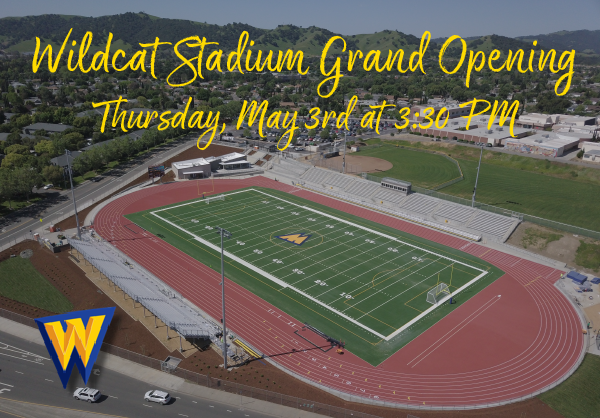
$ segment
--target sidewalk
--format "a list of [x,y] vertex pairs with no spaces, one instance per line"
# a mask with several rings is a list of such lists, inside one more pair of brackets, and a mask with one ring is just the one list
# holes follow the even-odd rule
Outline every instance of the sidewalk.
[[[121,358],[101,351],[96,362],[97,365],[154,386],[182,393],[199,398],[210,400],[246,410],[283,418],[316,418],[322,416],[313,413],[283,406],[272,403],[191,384],[181,378],[131,362]],[[0,318],[0,331],[5,332],[30,342],[43,345],[43,340],[38,330],[4,318]],[[41,415],[30,415],[38,417]]]

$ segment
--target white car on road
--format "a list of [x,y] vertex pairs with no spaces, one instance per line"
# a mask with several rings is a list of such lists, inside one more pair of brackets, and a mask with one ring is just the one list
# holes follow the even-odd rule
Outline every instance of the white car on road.
[[46,190],[47,190],[54,187],[53,184],[48,184],[43,187],[45,191]]
[[161,391],[157,390],[151,390],[153,391],[148,391],[144,396],[145,401],[149,402],[153,402],[160,403],[164,405],[168,404],[171,399],[170,395],[166,392]]
[[73,397],[77,400],[83,400],[89,403],[96,402],[100,399],[101,395],[100,391],[95,389],[89,388],[78,388],[73,392]]

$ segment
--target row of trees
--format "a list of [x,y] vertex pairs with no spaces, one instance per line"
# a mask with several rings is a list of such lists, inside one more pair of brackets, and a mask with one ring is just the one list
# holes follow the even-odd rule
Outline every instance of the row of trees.
[[165,142],[170,138],[175,138],[181,135],[185,132],[179,128],[169,128],[163,131],[159,131],[151,128],[144,133],[141,138],[134,140],[128,136],[120,137],[92,148],[76,157],[73,162],[73,169],[76,174],[83,174],[89,171],[94,171],[99,169],[112,161],[126,160],[142,151],[161,144]]

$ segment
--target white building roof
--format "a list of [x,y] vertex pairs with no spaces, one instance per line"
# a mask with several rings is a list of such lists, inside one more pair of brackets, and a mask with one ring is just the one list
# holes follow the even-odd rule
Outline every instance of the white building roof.
[[524,145],[540,146],[546,148],[559,149],[580,141],[578,137],[566,134],[560,134],[553,132],[544,132],[521,138],[512,138],[506,141],[508,142],[526,144]]
[[196,167],[204,165],[208,165],[209,163],[206,159],[202,158],[198,158],[196,159],[195,159],[172,163],[172,167],[176,169],[182,169],[187,168]]
[[240,153],[234,152],[233,153],[227,154],[224,155],[220,157],[221,161],[222,162],[226,162],[234,159],[238,159],[242,157],[246,158],[245,157],[245,155]]

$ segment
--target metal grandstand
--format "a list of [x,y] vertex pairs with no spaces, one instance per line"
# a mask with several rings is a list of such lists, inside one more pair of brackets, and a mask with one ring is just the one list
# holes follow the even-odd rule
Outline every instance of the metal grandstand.
[[[71,246],[106,277],[134,300],[142,305],[170,328],[174,330],[183,338],[193,338],[208,339],[217,343],[220,328],[193,309],[174,291],[163,284],[160,280],[144,269],[129,262],[114,248],[89,232],[82,233],[81,239],[69,239]],[[228,355],[233,356],[234,352],[228,350]]]
[[378,182],[315,167],[309,166],[289,159],[273,165],[272,170],[278,177],[288,178],[292,183],[311,190],[389,213],[396,216],[475,241],[483,239],[498,242],[505,242],[520,222],[520,218],[493,213],[476,208],[467,207],[461,204],[447,201],[421,193],[404,194],[381,186]]

